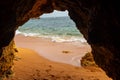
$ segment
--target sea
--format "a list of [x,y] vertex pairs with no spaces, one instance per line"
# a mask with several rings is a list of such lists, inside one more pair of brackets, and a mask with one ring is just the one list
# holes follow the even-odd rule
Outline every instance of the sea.
[[57,42],[77,42],[86,43],[86,41],[83,37],[83,36],[76,27],[75,23],[67,16],[63,17],[48,17],[33,19],[31,19],[23,25],[19,27],[17,31],[16,30],[16,34],[21,34],[25,36],[39,37],[42,38],[48,38],[52,41]]

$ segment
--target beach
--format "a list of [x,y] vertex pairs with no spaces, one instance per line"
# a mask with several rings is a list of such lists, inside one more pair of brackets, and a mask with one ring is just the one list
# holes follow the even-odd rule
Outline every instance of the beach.
[[104,71],[97,67],[88,67],[84,68],[80,66],[80,61],[81,57],[85,55],[87,52],[91,51],[91,49],[89,45],[85,44],[78,45],[77,43],[75,44],[66,42],[62,42],[62,43],[52,41],[49,39],[34,37],[25,36],[21,35],[16,35],[15,38],[16,47],[18,48],[18,53],[16,53],[16,59],[18,59],[14,61],[14,67],[13,69],[15,73],[12,80],[111,80],[111,79],[107,77]]
[[[17,35],[15,38],[16,45],[19,47],[28,48],[34,50],[42,56],[50,60],[54,61],[61,62],[77,66],[80,66],[80,61],[81,57],[85,55],[86,53],[91,51],[91,49],[89,45],[80,43],[75,43],[75,44],[71,42],[56,42],[52,41],[49,39],[44,38],[32,37],[26,36],[28,37],[26,37],[22,35]],[[66,54],[65,52],[66,50]]]

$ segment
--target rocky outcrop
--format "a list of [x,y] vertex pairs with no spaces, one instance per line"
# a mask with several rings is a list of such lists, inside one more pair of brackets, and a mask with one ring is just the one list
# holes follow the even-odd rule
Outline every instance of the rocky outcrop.
[[7,47],[2,47],[2,55],[0,57],[0,80],[3,80],[5,78],[10,78],[11,77],[13,73],[12,69],[13,65],[13,58],[14,60],[16,50],[15,45],[13,39]]
[[84,67],[91,66],[98,67],[95,62],[93,58],[93,56],[91,52],[86,53],[82,58],[81,61],[81,66]]
[[[0,60],[1,64],[4,62],[5,58],[3,58],[1,57],[5,55],[3,54],[10,54],[8,53],[12,51],[12,49],[6,48],[7,52],[4,53],[4,49],[3,48],[9,45],[9,44],[12,40],[14,36],[15,31],[19,26],[24,24],[25,22],[31,18],[40,16],[41,15],[44,13],[48,13],[53,11],[54,9],[64,11],[62,10],[67,10],[69,11],[69,15],[74,22],[76,23],[76,27],[79,29],[86,39],[91,46],[92,48],[92,53],[95,61],[107,74],[107,75],[111,77],[115,80],[119,80],[120,76],[120,51],[120,40],[119,36],[120,24],[120,11],[118,1],[114,1],[92,0],[2,0],[4,1],[0,1],[0,35]],[[0,72],[0,77],[2,73],[6,72],[6,70],[3,70]],[[13,58],[9,58],[10,60],[11,63],[13,59]],[[6,55],[9,57],[11,57],[11,55]],[[8,69],[12,67],[7,67]],[[5,65],[4,67],[8,65],[2,64]]]

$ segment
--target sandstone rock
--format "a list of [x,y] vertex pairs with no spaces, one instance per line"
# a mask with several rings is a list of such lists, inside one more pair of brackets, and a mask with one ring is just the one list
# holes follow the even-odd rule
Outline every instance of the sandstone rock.
[[89,52],[85,54],[86,55],[82,57],[81,62],[81,66],[85,67],[88,66],[92,66],[97,67],[97,66],[93,58],[93,56],[91,52]]

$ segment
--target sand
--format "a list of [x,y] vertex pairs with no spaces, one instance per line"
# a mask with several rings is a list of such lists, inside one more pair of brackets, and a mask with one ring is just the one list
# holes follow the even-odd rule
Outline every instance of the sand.
[[19,51],[16,56],[17,58],[18,59],[14,61],[14,66],[13,71],[14,69],[15,74],[11,80],[111,80],[111,79],[107,77],[104,71],[99,68],[95,67],[85,67],[87,68],[80,67],[80,58],[87,52],[91,50],[89,46],[87,45],[83,45],[79,46],[73,45],[69,43],[59,43],[53,42],[47,39],[38,38],[26,37],[22,35],[18,35],[15,37],[15,41],[17,45]]
[[80,61],[81,57],[85,55],[86,53],[91,51],[91,50],[90,46],[86,44],[74,43],[74,46],[72,43],[62,42],[64,43],[57,42],[53,42],[49,39],[30,37],[26,37],[22,35],[17,35],[15,38],[16,45],[19,47],[32,49],[33,50],[35,51],[40,55],[50,60],[60,62],[69,64],[77,66],[80,66]]

